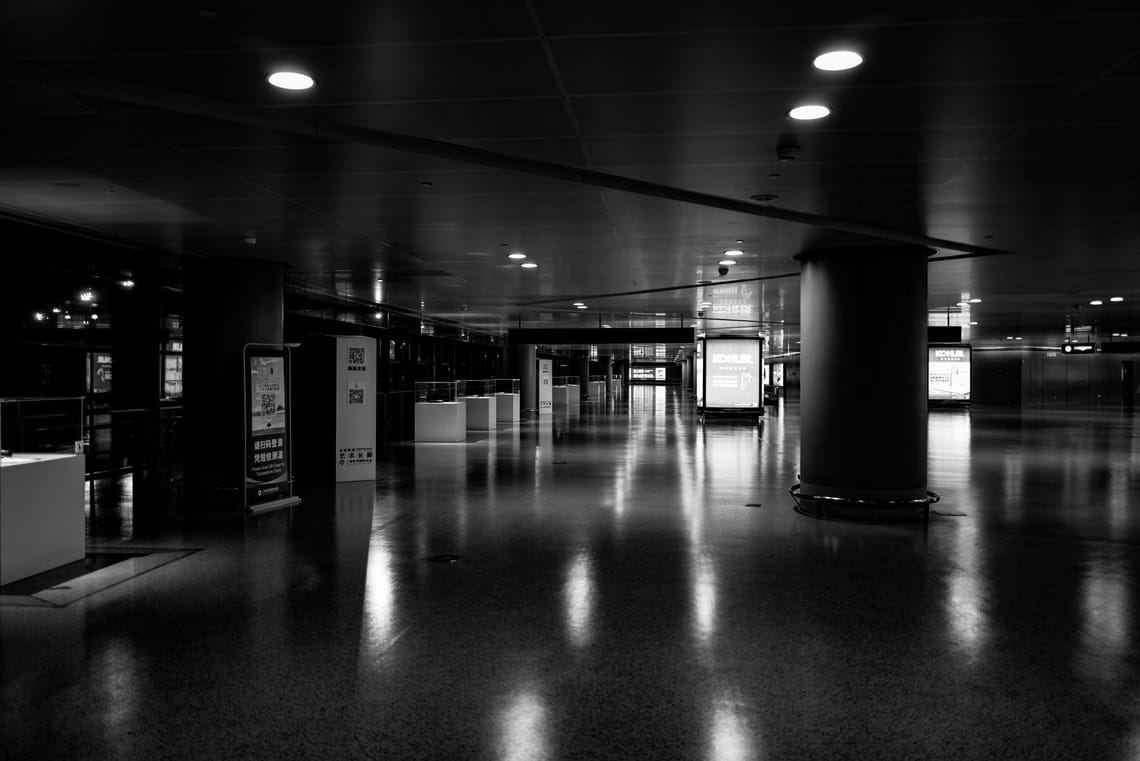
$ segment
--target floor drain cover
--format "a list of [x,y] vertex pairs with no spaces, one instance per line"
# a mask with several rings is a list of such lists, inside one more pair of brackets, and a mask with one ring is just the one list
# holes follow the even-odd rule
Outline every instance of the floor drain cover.
[[554,461],[553,464],[556,465],[563,465],[568,464],[568,461]]
[[759,503],[748,503],[744,506],[748,507],[761,508],[763,504]]
[[428,558],[428,562],[439,563],[453,563],[460,559],[459,555],[445,554],[443,555],[439,555]]

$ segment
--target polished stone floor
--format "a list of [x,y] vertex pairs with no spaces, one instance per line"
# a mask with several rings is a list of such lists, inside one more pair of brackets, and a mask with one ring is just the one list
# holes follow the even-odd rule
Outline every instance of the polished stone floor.
[[930,487],[943,497],[927,527],[816,521],[793,512],[787,489],[795,480],[799,435],[796,404],[770,409],[764,426],[701,421],[678,391],[641,386],[623,404],[471,435],[467,444],[407,444],[379,468],[378,482],[306,489],[296,509],[235,522],[191,524],[147,535],[130,516],[92,515],[93,543],[154,551],[166,558],[117,577],[110,586],[41,605],[9,596],[0,607],[0,757],[7,759],[701,759],[1085,759],[1135,761],[1140,755],[1140,424],[1119,410],[951,410],[930,412]]

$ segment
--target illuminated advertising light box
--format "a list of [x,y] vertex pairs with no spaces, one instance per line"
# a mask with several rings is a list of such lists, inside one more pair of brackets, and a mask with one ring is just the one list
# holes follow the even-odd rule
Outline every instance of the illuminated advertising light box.
[[696,377],[695,381],[696,391],[696,400],[698,408],[703,408],[704,404],[704,371],[703,342],[698,340],[695,355],[695,369]]
[[971,356],[971,347],[960,346],[928,346],[928,399],[940,401],[969,401],[971,390],[970,368]]
[[705,370],[704,395],[706,408],[760,409],[762,381],[761,342],[757,339],[710,338],[705,340],[704,353]]

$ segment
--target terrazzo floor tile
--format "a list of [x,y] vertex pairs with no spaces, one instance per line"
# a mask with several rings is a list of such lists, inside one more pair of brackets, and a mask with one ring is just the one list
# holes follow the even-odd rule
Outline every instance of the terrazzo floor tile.
[[[626,402],[584,405],[579,415],[504,425],[454,445],[397,445],[372,484],[302,484],[303,504],[293,509],[226,523],[181,521],[164,531],[130,515],[91,515],[92,541],[180,553],[106,573],[116,584],[56,601],[58,608],[0,603],[0,755],[5,759],[273,758],[554,760],[559,759],[1086,759],[1132,761],[1140,757],[1140,422],[1118,410],[942,410],[930,412],[930,488],[943,497],[928,525],[873,525],[814,520],[795,513],[787,489],[796,480],[799,410],[793,401],[769,408],[763,427],[702,420],[679,389],[635,387]],[[140,509],[125,498],[110,510]]]

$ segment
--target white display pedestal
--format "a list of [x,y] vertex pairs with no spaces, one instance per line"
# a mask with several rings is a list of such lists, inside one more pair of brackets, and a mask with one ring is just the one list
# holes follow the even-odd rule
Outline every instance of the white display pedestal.
[[462,442],[466,441],[467,405],[463,402],[420,402],[415,404],[415,442]]
[[593,401],[604,401],[606,397],[605,394],[605,382],[601,381],[593,381],[589,383],[589,389],[588,393]]
[[484,396],[472,397],[463,397],[466,404],[466,426],[468,430],[486,431],[496,429],[496,398],[492,396]]
[[[568,404],[570,386],[556,386],[551,388],[552,398],[552,403],[555,408],[560,407],[566,407]],[[577,386],[574,387],[575,397],[575,402],[577,395]]]
[[84,458],[78,455],[66,454],[17,454],[0,462],[0,584],[7,584],[85,558],[84,477]]
[[520,409],[520,394],[516,393],[503,392],[496,394],[496,419],[500,422],[519,422],[521,418]]

